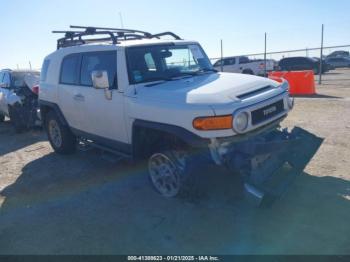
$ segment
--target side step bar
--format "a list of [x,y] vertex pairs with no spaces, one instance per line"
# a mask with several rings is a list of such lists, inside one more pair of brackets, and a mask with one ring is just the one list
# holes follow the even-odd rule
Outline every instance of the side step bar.
[[84,146],[88,146],[96,148],[101,150],[112,154],[120,157],[127,158],[132,158],[132,155],[116,150],[110,148],[96,143],[90,140],[83,139],[79,139],[79,142],[83,144]]

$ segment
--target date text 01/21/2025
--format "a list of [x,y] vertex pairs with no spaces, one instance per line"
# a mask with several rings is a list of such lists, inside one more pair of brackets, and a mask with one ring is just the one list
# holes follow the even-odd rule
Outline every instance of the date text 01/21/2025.
[[215,256],[128,256],[128,261],[220,261],[219,257]]

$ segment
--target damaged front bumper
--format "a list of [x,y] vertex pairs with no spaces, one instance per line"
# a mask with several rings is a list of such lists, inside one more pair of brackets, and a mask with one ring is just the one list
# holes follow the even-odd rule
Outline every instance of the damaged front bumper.
[[270,127],[256,135],[247,137],[239,140],[223,140],[213,139],[209,146],[211,157],[217,165],[224,165],[231,171],[240,175],[243,181],[245,189],[258,205],[268,205],[281,196],[293,181],[297,175],[301,173],[318,149],[322,142],[322,139],[300,128],[296,127],[289,133],[286,129],[274,128]]

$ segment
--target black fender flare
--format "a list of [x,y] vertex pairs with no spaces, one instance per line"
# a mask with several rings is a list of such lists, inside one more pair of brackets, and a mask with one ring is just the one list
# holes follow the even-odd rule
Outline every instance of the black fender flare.
[[54,111],[63,125],[68,126],[70,126],[69,125],[62,112],[59,106],[55,103],[43,100],[39,100],[39,103],[41,115],[43,122],[45,121],[45,112],[47,111],[47,107],[48,108]]
[[210,141],[209,139],[203,138],[185,129],[185,128],[173,125],[155,122],[143,120],[136,119],[133,123],[132,132],[132,139],[134,142],[134,138],[135,130],[138,128],[145,128],[158,131],[164,132],[179,138],[187,144],[193,147],[206,147],[209,145]]

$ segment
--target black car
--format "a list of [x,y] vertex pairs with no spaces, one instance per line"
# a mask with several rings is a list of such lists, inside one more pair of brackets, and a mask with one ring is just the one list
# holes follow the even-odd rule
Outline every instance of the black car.
[[[327,73],[329,71],[331,70],[334,70],[335,68],[332,64],[328,63],[328,59],[324,59],[323,57],[322,61],[322,65]],[[316,57],[313,57],[313,60],[314,58],[317,62],[318,63],[320,62],[320,58]]]
[[349,58],[343,57],[334,57],[328,58],[327,56],[327,62],[335,68],[345,68],[345,67],[349,68],[350,66],[350,56]]
[[[279,65],[279,69],[282,71],[294,71],[309,70],[313,70],[314,74],[319,74],[319,61],[316,60],[312,58],[306,57],[287,57],[289,58],[284,58],[280,60]],[[322,73],[325,73],[327,70],[326,66],[322,68]]]

